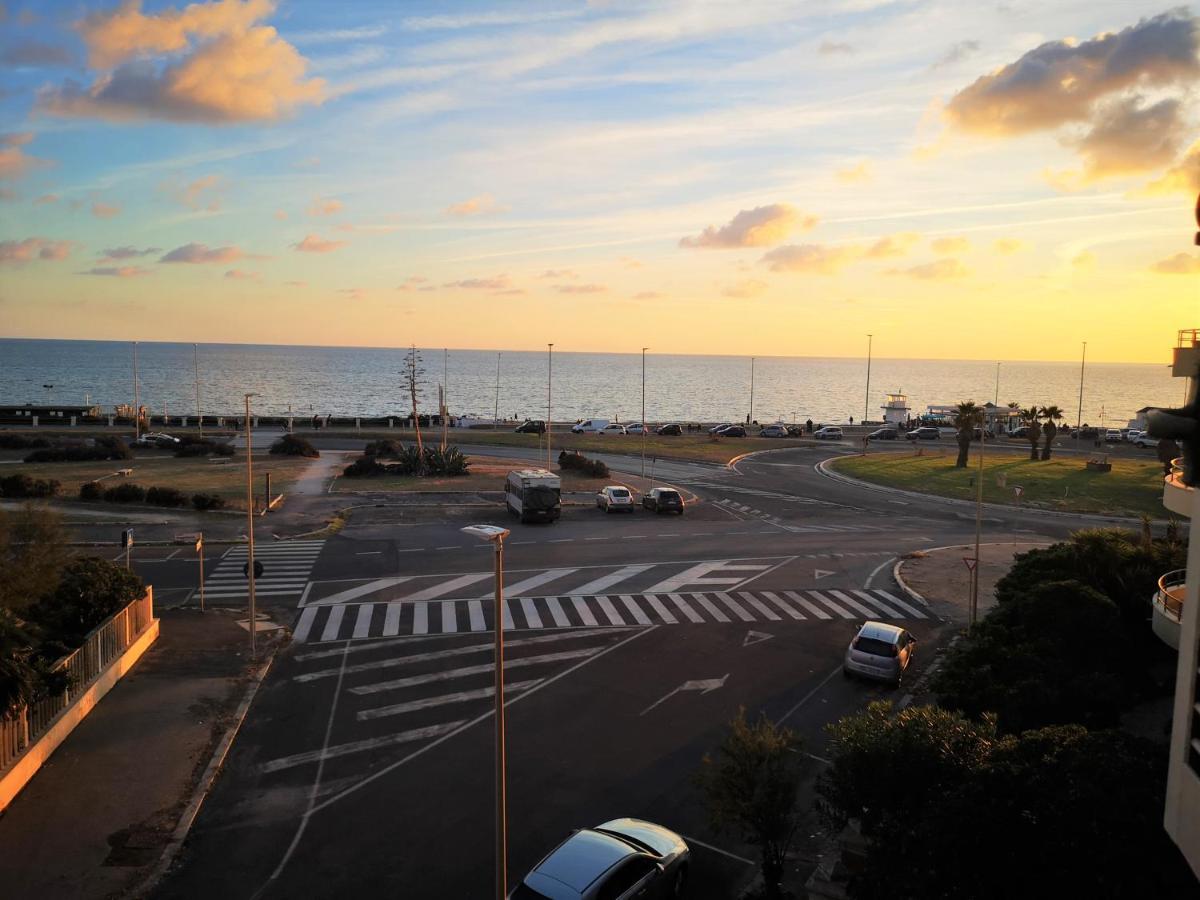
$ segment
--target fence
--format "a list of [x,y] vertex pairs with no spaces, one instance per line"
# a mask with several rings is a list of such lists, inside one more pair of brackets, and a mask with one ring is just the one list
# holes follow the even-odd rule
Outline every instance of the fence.
[[89,634],[79,648],[56,663],[52,670],[67,674],[68,685],[65,690],[0,718],[0,773],[5,770],[34,742],[49,728],[59,714],[137,640],[153,621],[153,591],[148,589],[146,594],[106,620]]

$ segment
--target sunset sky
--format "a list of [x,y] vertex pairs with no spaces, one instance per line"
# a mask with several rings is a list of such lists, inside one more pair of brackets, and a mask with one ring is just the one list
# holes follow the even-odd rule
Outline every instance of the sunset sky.
[[8,0],[0,35],[0,336],[484,348],[634,351],[649,343],[662,352],[834,356],[862,355],[870,331],[877,356],[1073,360],[1085,340],[1093,361],[1163,362],[1179,328],[1200,326],[1200,252],[1191,244],[1200,174],[1200,20],[1193,9],[1139,0],[1007,0],[979,4],[950,0],[458,3],[226,0],[188,4]]

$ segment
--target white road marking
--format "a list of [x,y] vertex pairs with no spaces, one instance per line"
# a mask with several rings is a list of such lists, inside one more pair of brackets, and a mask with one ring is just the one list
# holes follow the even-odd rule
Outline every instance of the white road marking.
[[677,624],[678,620],[675,617],[659,599],[656,595],[651,594],[643,595],[643,598],[650,604],[662,621],[668,624]]
[[345,609],[345,606],[335,606],[331,610],[322,633],[322,640],[327,641],[336,639],[340,628]]
[[483,614],[481,601],[477,600],[472,600],[468,602],[468,608],[471,630],[479,632],[486,630],[486,626],[485,619]]
[[835,676],[843,669],[840,664],[832,670],[820,683],[813,688],[799,701],[779,719],[775,723],[776,727],[780,726],[791,716],[803,706]]
[[379,579],[312,601],[312,605],[325,605],[348,602],[362,596],[384,590],[406,581],[411,580],[411,576],[402,576]]
[[313,621],[316,615],[316,608],[307,608],[302,612],[297,624],[293,637],[294,642],[301,643],[305,641],[312,626]]
[[585,625],[593,626],[594,627],[600,625],[592,613],[585,600],[579,596],[573,596],[569,598],[580,616]]
[[631,595],[619,595],[619,598],[634,618],[637,623],[644,625],[651,625],[651,621],[640,607],[636,603]]
[[[557,568],[541,572],[535,575],[512,584],[506,585],[504,591],[506,596],[516,597],[549,582],[565,577],[577,571],[575,568]],[[486,599],[492,596],[494,592],[488,592],[477,599]]]
[[870,589],[876,576],[878,575],[881,570],[895,562],[895,557],[893,556],[883,562],[873,570],[868,576],[864,584],[864,589]]
[[731,621],[725,614],[701,593],[691,593],[689,598],[696,602],[709,612],[717,621],[727,623]]
[[890,592],[881,589],[876,591],[892,603],[911,614],[915,618],[928,618],[927,614],[890,593]]
[[[410,712],[441,707],[447,705],[494,697],[495,687],[485,688],[435,696],[388,706],[372,708],[359,711],[356,717],[358,721],[363,721],[404,714]],[[506,683],[504,689],[506,694],[523,691],[541,683],[542,678],[518,682]]]
[[693,623],[701,623],[705,621],[684,599],[679,593],[671,593],[667,595],[676,605],[685,616]]
[[569,627],[571,623],[560,603],[557,597],[546,597],[545,601],[553,619],[556,627],[563,628]]
[[825,577],[836,574],[833,570],[814,569],[814,580],[819,580]]
[[737,616],[743,621],[754,621],[754,616],[750,614],[726,593],[722,592],[716,592],[715,596],[723,603]]
[[399,630],[403,606],[400,602],[389,602],[387,606],[383,631],[383,636],[394,636],[398,634]]
[[[818,600],[831,609],[841,617],[845,619],[853,619],[857,617],[854,614],[844,609],[821,593],[816,591],[809,592]],[[793,592],[785,592],[788,596],[792,596]]]
[[753,860],[747,859],[689,836],[682,836],[688,845],[695,845],[751,866],[757,865]]
[[359,608],[352,637],[359,639],[369,636],[371,622],[374,608],[374,604],[363,604]]
[[602,611],[613,625],[624,625],[626,624],[612,603],[607,596],[602,595],[595,598]]
[[441,613],[442,633],[449,633],[457,632],[457,621],[454,601],[440,601]]
[[[457,669],[420,674],[398,679],[350,688],[349,692],[356,695],[368,695],[420,685],[445,681],[487,673],[494,671],[493,663],[486,663],[481,665],[465,667]],[[590,647],[570,650],[505,660],[504,670],[588,657],[602,651],[602,647]]]
[[739,592],[738,596],[746,603],[756,609],[767,619],[773,621],[777,621],[782,620],[780,616],[748,592]]
[[843,592],[835,590],[829,590],[828,594],[832,596],[842,604],[851,608],[868,617],[872,617],[876,614],[874,610],[860,603],[847,595]]
[[794,620],[804,620],[805,616],[783,600],[774,592],[764,591],[763,596],[787,615]]
[[885,614],[892,617],[903,618],[903,615],[880,600],[863,591],[855,590],[852,592],[865,602],[875,606],[884,611]]
[[703,695],[718,689],[723,686],[730,674],[725,675],[719,678],[696,680],[690,680],[668,693],[640,712],[641,717],[678,693],[696,691]]
[[390,746],[422,740],[443,735],[462,725],[464,720],[453,722],[443,723],[386,736],[357,741],[325,748],[319,751],[311,751],[283,757],[263,763],[260,767],[261,773],[268,774],[297,766]]
[[418,601],[413,604],[414,618],[412,630],[412,634],[424,634],[428,633],[428,606],[426,602],[422,601]]
[[651,565],[630,565],[586,583],[572,592],[579,595],[588,595],[597,594],[605,591],[611,587],[650,569],[655,566]]
[[472,584],[494,577],[493,572],[485,572],[463,575],[446,582],[439,583],[402,599],[408,602],[414,602],[430,600],[448,594]]
[[520,600],[522,610],[525,616],[528,627],[535,629],[539,629],[543,627],[541,618],[532,599],[527,597],[522,597]]

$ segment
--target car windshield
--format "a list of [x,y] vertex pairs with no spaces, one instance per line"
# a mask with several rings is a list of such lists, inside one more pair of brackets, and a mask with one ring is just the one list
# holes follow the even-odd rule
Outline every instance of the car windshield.
[[860,636],[855,641],[853,646],[856,651],[876,656],[885,657],[895,657],[897,654],[896,645],[874,638]]
[[673,491],[661,491],[659,495],[660,500],[675,501],[680,499],[679,494]]
[[541,510],[552,509],[559,504],[560,489],[542,485],[538,485],[526,489],[524,493],[524,503],[530,510]]
[[511,900],[550,900],[552,899],[535,890],[522,882],[510,895]]
[[614,489],[610,491],[611,495],[615,498],[628,498],[630,495],[628,491],[624,489]]

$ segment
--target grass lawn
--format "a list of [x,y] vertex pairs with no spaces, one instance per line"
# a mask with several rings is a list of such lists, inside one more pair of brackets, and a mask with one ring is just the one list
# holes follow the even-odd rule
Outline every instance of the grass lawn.
[[[100,479],[103,486],[108,487],[126,481],[148,488],[153,486],[177,488],[189,495],[200,492],[217,494],[226,498],[230,508],[245,508],[246,471],[244,454],[239,453],[225,462],[215,463],[203,458],[176,458],[168,453],[138,453],[133,460],[0,465],[0,475],[26,474],[35,478],[59,480],[63,486],[60,495],[63,499],[77,499],[80,486],[85,482]],[[297,457],[271,456],[265,453],[255,453],[253,460],[254,490],[260,497],[264,489],[264,473],[271,472],[273,494],[286,492],[311,461]],[[123,468],[132,468],[132,475],[126,478],[112,474]]]
[[[334,483],[333,492],[381,491],[386,492],[413,491],[417,492],[502,491],[509,471],[531,467],[530,463],[520,460],[475,456],[468,456],[470,472],[464,477],[422,478],[411,476],[385,476],[362,478],[338,477]],[[598,491],[607,484],[622,483],[619,476],[613,475],[606,479],[584,477],[576,473],[559,471],[556,465],[555,472],[560,475],[563,491]]]
[[[649,435],[645,438],[645,451],[648,459],[653,456],[724,463],[737,456],[754,451],[799,446],[812,446],[813,440],[761,438],[715,438],[706,434],[685,434],[673,437]],[[638,435],[578,435],[556,431],[552,436],[552,454],[556,457],[561,449],[637,455],[641,453],[642,437]],[[531,449],[545,448],[545,436],[515,433],[511,430],[465,429],[448,429],[448,443],[460,445],[490,445],[524,447]],[[412,442],[412,432],[405,430],[364,430],[360,436],[367,439],[389,438]],[[431,442],[440,441],[441,430],[422,433]],[[316,437],[340,435],[339,432],[316,432]]]
[[[1162,469],[1161,464],[1110,458],[1112,470],[1107,473],[1087,471],[1084,458],[1076,457],[1037,461],[1011,456],[985,457],[984,502],[1076,512],[1132,516],[1147,514],[1154,518],[1164,517]],[[975,500],[978,459],[973,448],[967,469],[954,468],[955,454],[919,456],[893,452],[841,458],[832,464],[835,471],[861,480],[902,489],[965,500]],[[1016,501],[1014,487],[1024,488],[1020,500]]]

